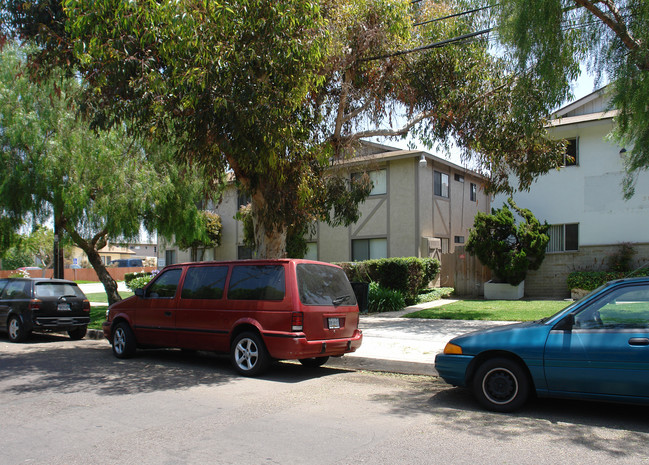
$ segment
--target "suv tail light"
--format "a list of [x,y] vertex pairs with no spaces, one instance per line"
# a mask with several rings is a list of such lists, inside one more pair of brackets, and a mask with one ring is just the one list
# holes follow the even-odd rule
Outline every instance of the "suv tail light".
[[83,311],[88,312],[90,311],[90,302],[86,299],[84,299],[82,305]]
[[291,323],[291,331],[298,332],[304,331],[303,330],[303,322],[304,316],[303,312],[292,312]]
[[29,310],[33,311],[36,310],[40,310],[41,304],[42,303],[41,300],[36,299],[32,299],[29,304]]

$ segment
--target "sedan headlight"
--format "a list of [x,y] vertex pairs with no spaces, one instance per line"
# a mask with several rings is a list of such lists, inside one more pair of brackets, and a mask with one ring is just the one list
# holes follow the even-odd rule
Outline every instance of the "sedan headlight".
[[459,346],[450,342],[446,344],[446,345],[443,353],[449,355],[462,355],[463,353],[462,348]]

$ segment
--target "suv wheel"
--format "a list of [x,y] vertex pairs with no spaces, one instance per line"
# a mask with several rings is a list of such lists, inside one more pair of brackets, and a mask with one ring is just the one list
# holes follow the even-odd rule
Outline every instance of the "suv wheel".
[[244,332],[236,337],[233,342],[231,348],[231,360],[236,371],[245,376],[256,376],[263,372],[269,365],[270,359],[263,342],[258,334],[250,332]]
[[113,331],[111,343],[114,355],[118,358],[128,358],[133,356],[136,350],[136,343],[135,336],[129,325],[123,322],[119,322],[116,326]]
[[25,330],[24,324],[20,318],[16,316],[12,316],[9,321],[7,328],[10,341],[15,343],[24,341],[28,336],[29,332]]
[[68,331],[68,334],[71,340],[79,340],[84,338],[87,332],[87,327],[85,326],[81,326]]

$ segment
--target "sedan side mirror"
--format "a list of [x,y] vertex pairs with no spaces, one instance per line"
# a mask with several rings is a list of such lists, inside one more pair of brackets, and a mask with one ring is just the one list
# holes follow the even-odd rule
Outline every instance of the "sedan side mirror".
[[570,331],[572,330],[575,324],[575,315],[572,313],[570,313],[564,317],[561,321],[557,323],[553,329],[557,330],[561,330]]

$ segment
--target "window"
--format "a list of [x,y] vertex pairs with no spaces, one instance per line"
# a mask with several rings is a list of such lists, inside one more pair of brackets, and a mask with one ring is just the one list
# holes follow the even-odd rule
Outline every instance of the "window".
[[243,266],[234,266],[228,290],[228,298],[236,300],[283,300],[285,295],[285,282],[284,267],[281,265],[247,265]]
[[301,302],[306,305],[326,306],[343,304],[346,305],[356,305],[356,300],[355,295],[351,287],[343,270],[330,266],[310,264],[299,264],[297,267],[297,276],[298,288]]
[[382,258],[387,258],[387,239],[383,238],[378,238],[376,239],[360,239],[352,240],[352,261],[359,261]]
[[203,266],[201,267],[190,267],[187,272],[184,282],[181,297],[184,299],[222,299],[228,268],[223,266],[219,267],[209,266]]
[[477,185],[474,183],[470,183],[470,201],[475,202],[477,201]]
[[649,328],[649,285],[634,285],[616,290],[590,305],[576,315],[574,328],[579,329],[631,329],[635,328],[644,329]]
[[449,253],[449,238],[438,238],[440,239],[441,247],[441,253],[444,254]]
[[251,201],[251,197],[250,194],[242,190],[238,190],[237,195],[237,204],[238,208],[248,205]]
[[166,250],[165,253],[165,264],[167,265],[171,265],[176,263],[176,251],[174,250]]
[[[387,171],[388,170],[384,169],[377,170],[371,171],[367,173],[369,177],[372,184],[372,189],[369,195],[371,196],[376,195],[382,195],[387,193]],[[361,177],[363,173],[352,173],[352,179],[356,179]]]
[[146,293],[146,297],[159,298],[172,298],[175,296],[179,281],[183,270],[179,268],[177,269],[172,269],[164,272],[158,276],[152,284],[147,287]]
[[462,183],[464,182],[464,176],[463,176],[459,174],[455,174],[454,177],[455,181]]
[[317,242],[307,242],[307,250],[304,259],[311,260],[318,260],[318,247]]
[[575,137],[571,139],[565,139],[566,147],[563,159],[563,166],[576,166],[578,163],[578,141]]
[[29,282],[25,280],[16,280],[9,283],[4,290],[2,296],[2,300],[19,299],[26,299],[30,298]]
[[449,196],[449,175],[447,174],[436,171],[434,171],[434,195],[443,197],[448,198]]
[[455,244],[464,244],[465,240],[464,236],[455,236],[454,239]]
[[553,252],[577,251],[579,247],[578,238],[578,224],[562,224],[550,226],[548,233],[550,240],[546,248],[546,252],[550,253]]
[[250,259],[254,258],[253,257],[253,252],[252,248],[245,246],[238,246],[237,252],[237,256],[239,260]]

